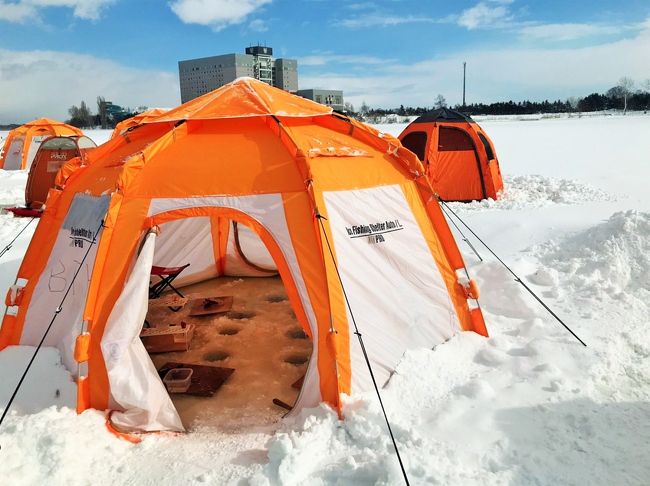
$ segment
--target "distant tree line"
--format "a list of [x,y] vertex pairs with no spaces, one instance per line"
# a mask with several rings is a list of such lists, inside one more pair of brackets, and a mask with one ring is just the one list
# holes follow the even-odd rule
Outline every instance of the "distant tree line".
[[[628,110],[637,111],[643,111],[650,110],[650,80],[644,81],[639,89],[635,89],[635,84],[633,80],[627,77],[622,77],[617,85],[603,93],[592,93],[582,98],[572,97],[565,100],[523,101],[509,101],[489,103],[476,103],[465,105],[457,104],[452,108],[468,115],[519,115],[545,113],[569,113],[590,112],[608,110],[622,110],[625,114]],[[357,113],[351,104],[346,103],[347,113],[371,121],[389,115],[396,114],[400,116],[419,116],[435,108],[448,107],[445,98],[441,95],[436,96],[433,107],[406,107],[402,105],[397,108],[370,108],[364,101]]]
[[98,95],[97,100],[97,113],[93,114],[91,110],[83,100],[79,106],[73,105],[68,110],[70,118],[65,122],[71,125],[81,128],[85,128],[100,127],[106,129],[114,128],[116,124],[139,113],[129,108],[123,108],[106,101],[104,97]]

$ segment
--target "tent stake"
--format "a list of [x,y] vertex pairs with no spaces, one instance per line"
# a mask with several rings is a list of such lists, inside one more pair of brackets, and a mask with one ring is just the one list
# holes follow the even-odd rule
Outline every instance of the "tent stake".
[[35,217],[32,217],[27,223],[18,233],[11,241],[6,247],[1,250],[0,251],[0,258],[11,249],[13,244],[17,239],[27,228],[30,224],[34,221]]
[[24,381],[27,374],[42,346],[57,317],[63,309],[63,305],[89,253],[96,241],[99,232],[104,224],[104,220],[102,220],[94,235],[93,239],[77,268],[68,287],[59,304],[55,310],[51,320],[37,346],[10,398],[0,418],[0,428],[18,392]]
[[316,212],[316,217],[318,220],[328,248],[345,300],[355,330],[354,333],[357,337],[366,363],[369,370],[370,375],[389,433],[401,470],[406,485],[410,486],[409,480],[395,439],[392,430],[374,374],[369,359],[362,337],[357,326],[356,322],[347,294],[345,290],[337,264],[328,238],[322,220],[327,219]]
[[584,346],[587,346],[585,342],[575,334],[575,332],[569,328],[541,298],[516,274],[514,272],[506,263],[501,260],[491,248],[460,218],[446,203],[439,198],[440,203],[450,211],[472,234],[509,272],[514,277],[515,281],[519,283],[544,307],[568,332]]

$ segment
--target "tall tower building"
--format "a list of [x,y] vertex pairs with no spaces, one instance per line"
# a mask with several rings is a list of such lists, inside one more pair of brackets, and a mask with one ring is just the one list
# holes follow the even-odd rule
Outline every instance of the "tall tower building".
[[203,58],[180,61],[178,62],[181,97],[183,103],[220,87],[242,76],[252,77],[276,87],[293,92],[298,91],[298,84],[297,61],[293,59],[274,59],[272,47],[256,45],[245,48],[245,54],[227,54]]

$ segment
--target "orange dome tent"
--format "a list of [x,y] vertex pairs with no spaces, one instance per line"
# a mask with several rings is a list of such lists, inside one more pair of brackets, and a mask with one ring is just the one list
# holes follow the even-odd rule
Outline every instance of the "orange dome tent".
[[324,401],[340,409],[340,395],[372,390],[372,382],[354,332],[353,319],[363,335],[366,351],[380,387],[387,382],[406,349],[433,346],[466,329],[487,335],[473,282],[467,281],[463,260],[420,163],[399,141],[316,103],[245,77],[168,112],[153,123],[142,125],[90,152],[87,165],[72,160],[58,172],[62,191],[53,190],[7,301],[8,307],[0,332],[0,349],[13,344],[32,345],[38,343],[58,305],[63,284],[69,285],[81,261],[88,277],[74,281],[74,293],[61,309],[45,345],[58,347],[65,365],[78,379],[78,411],[92,408],[111,411],[111,423],[127,431],[183,430],[179,416],[138,336],[146,314],[150,271],[162,244],[194,265],[197,245],[186,245],[181,222],[201,220],[208,230],[203,234],[220,275],[230,220],[249,228],[264,242],[278,269],[297,319],[311,339],[313,349],[294,412]]
[[467,201],[498,198],[503,185],[500,169],[495,150],[491,141],[482,129],[472,118],[461,113],[447,108],[440,108],[422,115],[407,126],[399,136],[403,146],[415,153],[425,166],[433,189],[444,201]]
[[158,108],[154,108],[138,114],[132,117],[126,119],[118,123],[112,133],[110,138],[114,138],[120,135],[130,128],[138,125],[144,123],[149,122],[153,120],[164,113],[168,110]]
[[84,134],[80,129],[64,123],[46,118],[40,118],[27,123],[11,131],[6,138],[0,160],[0,168],[7,170],[17,170],[29,168],[42,141],[51,136],[68,136],[75,135],[80,136]]

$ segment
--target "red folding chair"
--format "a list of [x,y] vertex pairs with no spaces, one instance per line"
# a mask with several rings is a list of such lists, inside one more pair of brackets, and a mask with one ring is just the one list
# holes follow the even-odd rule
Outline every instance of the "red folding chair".
[[[184,297],[182,293],[172,285],[172,282],[180,275],[182,271],[190,265],[189,263],[180,267],[168,267],[152,266],[151,273],[152,276],[157,276],[160,280],[149,287],[149,298],[154,299],[159,298],[164,291],[169,288],[179,296]],[[181,309],[181,307],[168,307],[175,312]]]

